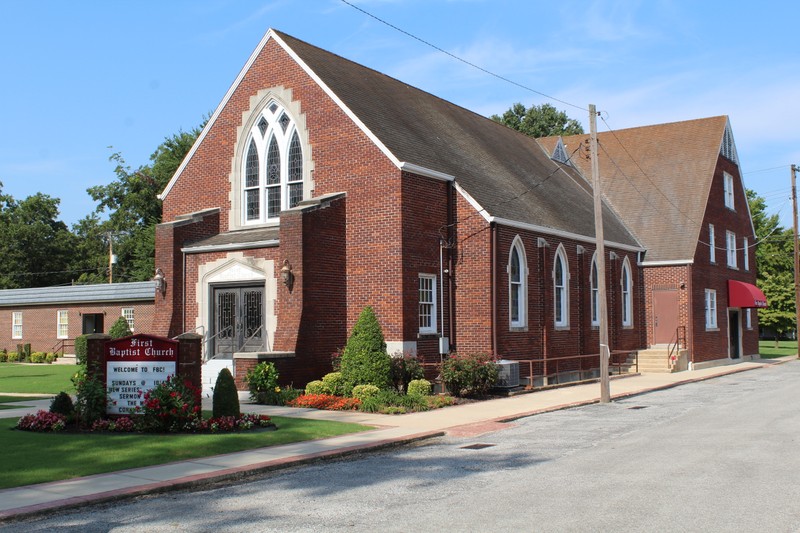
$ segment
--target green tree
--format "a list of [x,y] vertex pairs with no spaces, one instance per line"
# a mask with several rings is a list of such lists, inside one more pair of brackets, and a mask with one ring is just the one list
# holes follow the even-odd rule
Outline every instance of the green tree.
[[[79,222],[75,229],[93,240],[86,246],[92,254],[87,260],[107,275],[109,237],[113,242],[114,252],[118,259],[113,279],[123,281],[142,281],[152,278],[154,272],[155,242],[155,226],[161,222],[162,210],[161,202],[158,197],[182,162],[202,129],[202,125],[187,132],[181,131],[165,139],[150,157],[150,164],[133,169],[126,162],[121,153],[115,152],[109,158],[115,165],[116,179],[107,185],[90,187],[87,192],[98,204],[95,212]],[[98,253],[96,242],[103,242],[103,253]],[[96,281],[95,274],[86,274],[87,281]],[[107,214],[107,220],[101,221],[99,216]]]
[[60,200],[41,193],[30,196],[18,202],[10,195],[2,194],[2,183],[0,182],[0,268],[0,288],[6,289],[48,286],[69,283],[72,274],[68,272],[71,256],[76,240],[63,221],[58,220]]
[[757,244],[756,249],[757,284],[765,294],[770,306],[759,310],[759,325],[776,333],[775,341],[777,346],[778,337],[789,331],[793,330],[796,324],[794,287],[793,240],[792,230],[781,228],[777,214],[767,215],[765,200],[751,190],[746,190],[747,196],[754,227]]
[[381,327],[372,308],[368,306],[364,308],[355,325],[341,356],[341,376],[351,389],[355,385],[371,384],[387,390],[391,385],[391,364]]
[[113,339],[117,339],[125,337],[132,335],[129,325],[125,317],[120,316],[116,321],[111,327],[108,332],[109,336]]
[[532,105],[529,109],[520,103],[516,103],[501,116],[493,114],[490,119],[535,138],[559,135],[565,136],[579,134],[583,134],[584,130],[579,122],[568,117],[565,112],[557,110],[554,106],[545,103],[540,106]]

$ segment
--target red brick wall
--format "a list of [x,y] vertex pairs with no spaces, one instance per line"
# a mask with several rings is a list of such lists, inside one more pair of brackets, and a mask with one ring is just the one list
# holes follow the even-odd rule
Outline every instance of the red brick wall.
[[[115,321],[121,316],[122,308],[134,307],[134,327],[136,333],[151,333],[154,315],[154,302],[105,302],[94,304],[71,304],[47,306],[26,306],[3,308],[0,312],[0,349],[16,351],[17,344],[31,343],[31,351],[52,352],[62,342],[57,337],[57,310],[68,310],[68,341],[71,346],[76,337],[82,334],[82,313],[104,313],[104,333],[108,331]],[[23,312],[23,332],[22,339],[12,339],[12,312]],[[74,349],[68,346],[65,353],[74,353]]]
[[[689,321],[690,309],[689,297],[691,290],[691,267],[687,265],[681,266],[671,266],[649,267],[644,268],[644,277],[646,289],[645,294],[646,299],[647,341],[648,346],[655,344],[654,314],[653,307],[653,290],[674,290],[678,292],[678,325],[686,327],[687,340],[691,348],[693,331]],[[701,305],[701,313],[703,308]]]

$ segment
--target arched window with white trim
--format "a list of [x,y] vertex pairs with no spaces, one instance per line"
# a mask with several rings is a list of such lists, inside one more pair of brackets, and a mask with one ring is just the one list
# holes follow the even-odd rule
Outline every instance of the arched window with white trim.
[[526,256],[524,246],[519,236],[516,236],[512,244],[509,255],[508,271],[509,283],[509,313],[510,327],[514,328],[527,327],[527,276],[528,272]]
[[591,303],[590,307],[591,311],[591,326],[599,326],[600,322],[599,312],[600,308],[599,291],[599,284],[597,260],[596,253],[592,257],[590,281]]
[[630,261],[626,255],[622,265],[621,278],[620,282],[621,284],[622,323],[623,327],[629,327],[633,325],[632,302],[632,279]]
[[244,178],[241,183],[242,189],[242,225],[251,225],[263,223],[278,222],[280,211],[294,207],[303,199],[304,184],[303,149],[294,119],[289,114],[280,104],[273,100],[263,109],[248,134],[247,151],[242,172]]
[[567,327],[569,324],[568,294],[569,290],[569,275],[568,264],[565,251],[563,245],[559,245],[554,258],[553,274],[554,292],[554,322],[556,327]]

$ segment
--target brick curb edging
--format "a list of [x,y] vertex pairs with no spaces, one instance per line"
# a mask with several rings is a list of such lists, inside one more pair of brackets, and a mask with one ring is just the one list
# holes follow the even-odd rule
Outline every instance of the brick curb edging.
[[[211,485],[221,482],[244,479],[268,472],[319,461],[339,458],[408,444],[445,435],[444,431],[437,430],[382,440],[367,444],[356,445],[320,452],[281,458],[254,464],[231,468],[164,481],[154,482],[127,488],[113,490],[85,496],[77,496],[49,502],[0,511],[0,523],[6,523],[19,519],[31,518],[56,509],[68,509],[80,507],[90,504],[106,503],[151,494],[156,494]],[[96,476],[109,476],[127,472],[124,470]]]

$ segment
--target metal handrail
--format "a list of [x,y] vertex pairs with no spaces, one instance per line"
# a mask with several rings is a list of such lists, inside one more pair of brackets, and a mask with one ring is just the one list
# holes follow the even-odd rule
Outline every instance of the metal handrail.
[[[263,325],[258,327],[251,336],[244,340],[242,344],[237,347],[241,350],[242,347],[246,346],[249,341],[253,338],[264,328]],[[261,347],[263,347],[266,345],[263,341]],[[265,341],[268,341],[268,337],[267,335]],[[266,330],[265,333],[266,335]]]
[[[675,339],[675,343],[671,342],[668,345],[668,366],[671,362],[673,357],[673,352],[676,350],[680,351],[681,345],[681,340],[683,340],[683,347],[686,348],[687,346],[686,331],[686,326],[681,325],[676,328],[674,339]],[[683,333],[683,336],[680,334]]]
[[[229,331],[233,331],[233,325],[229,325],[229,326],[219,331],[210,337],[204,338],[203,344],[205,353],[206,356],[208,355],[209,351],[207,348],[214,339],[215,339],[220,335]],[[214,356],[208,357],[203,357],[206,361],[217,358],[217,355],[212,355]]]

